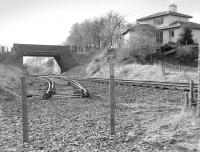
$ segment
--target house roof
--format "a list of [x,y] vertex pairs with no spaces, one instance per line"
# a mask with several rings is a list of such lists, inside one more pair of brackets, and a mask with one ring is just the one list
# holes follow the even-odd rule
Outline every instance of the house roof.
[[123,31],[121,35],[124,35],[130,31],[142,30],[143,31],[154,31],[155,29],[156,28],[151,25],[147,24],[138,24],[134,26],[129,28],[124,31]]
[[188,18],[192,18],[192,16],[180,13],[168,11],[163,11],[165,12],[161,12],[150,15],[142,18],[137,19],[137,21],[142,21],[148,19],[150,19],[158,17],[170,15],[184,17]]
[[193,29],[200,29],[200,24],[193,22],[186,22],[176,21],[170,24],[171,25],[175,25],[188,26],[192,28]]
[[186,22],[176,21],[172,23],[168,26],[157,28],[160,30],[162,30],[174,28],[178,28],[186,26],[192,27],[190,28],[194,29],[199,29],[200,31],[200,24],[192,22]]

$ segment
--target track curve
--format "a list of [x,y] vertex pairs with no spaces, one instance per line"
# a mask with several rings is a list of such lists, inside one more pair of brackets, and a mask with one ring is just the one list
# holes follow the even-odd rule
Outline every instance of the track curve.
[[[90,95],[87,89],[86,89],[80,84],[75,80],[73,79],[62,76],[46,76],[42,75],[44,76],[35,76],[41,79],[44,79],[47,83],[47,87],[42,96],[42,99],[48,99],[53,97],[54,98],[58,98],[75,97],[82,98],[89,97]],[[64,80],[65,82],[59,83],[57,79]],[[66,84],[64,83],[66,82]],[[71,89],[70,87],[71,85]],[[72,90],[69,90],[70,89]]]

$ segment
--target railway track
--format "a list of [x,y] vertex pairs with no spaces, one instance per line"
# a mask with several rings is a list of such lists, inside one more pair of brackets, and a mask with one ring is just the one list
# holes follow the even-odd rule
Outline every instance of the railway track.
[[[149,81],[145,81],[129,80],[119,79],[115,79],[115,84],[130,86],[146,87],[150,87],[165,90],[169,89],[171,90],[175,90],[190,91],[190,83],[183,83],[167,82],[163,82]],[[99,83],[109,83],[109,79],[99,78],[82,78],[74,77],[71,79],[78,81],[87,81]],[[194,84],[194,92],[197,92],[198,85],[196,84]]]
[[[42,99],[52,98],[50,97],[57,98],[67,98],[65,97],[76,98],[87,97],[89,96],[89,92],[82,86],[77,82],[83,82],[83,81],[87,82],[104,83],[109,83],[109,79],[101,78],[82,78],[76,77],[68,78],[64,76],[55,76],[57,75],[45,76],[46,75],[38,77],[46,79],[48,84],[48,88],[44,94]],[[127,86],[149,87],[165,90],[169,89],[170,90],[179,90],[189,92],[190,90],[190,83],[186,83],[166,82],[146,81],[129,80],[119,79],[115,79],[115,84]],[[197,92],[198,85],[194,83],[194,92]]]
[[[76,77],[68,78],[64,76],[59,75],[41,75],[39,76],[32,76],[42,79],[46,82],[47,86],[43,93],[42,98],[42,99],[57,98],[76,98],[89,97],[90,95],[87,89],[86,89],[77,82],[83,82],[83,81],[87,82],[104,83],[109,83],[109,79],[101,78],[82,78]],[[189,92],[190,90],[190,83],[184,83],[166,82],[146,81],[129,80],[119,79],[115,79],[115,84],[128,86],[149,87],[165,90],[169,89],[170,90],[179,90]],[[17,97],[21,98],[21,96],[7,89],[3,88],[2,89],[6,92],[8,92],[13,95]],[[198,85],[194,83],[194,92],[198,92]],[[32,94],[31,97],[33,96]]]
[[89,97],[89,92],[82,86],[76,81],[72,79],[61,76],[40,76],[37,78],[41,78],[45,80],[47,84],[47,87],[44,93],[43,94],[42,99],[57,98],[78,98]]

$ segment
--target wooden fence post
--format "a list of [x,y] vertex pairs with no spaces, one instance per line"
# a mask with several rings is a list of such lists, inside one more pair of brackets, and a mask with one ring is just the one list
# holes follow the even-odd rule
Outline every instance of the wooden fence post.
[[199,45],[198,58],[198,72],[197,70],[198,74],[198,96],[197,109],[197,116],[200,117],[200,47]]
[[189,107],[190,111],[194,112],[193,111],[193,99],[194,101],[193,95],[194,97],[193,92],[193,80],[191,80],[190,83],[190,90],[189,94],[190,92],[189,99]]
[[164,79],[166,82],[166,75],[165,68],[165,64],[162,64],[164,63],[160,61],[161,68]]
[[186,92],[185,97],[185,101],[184,110],[182,111],[186,112],[189,112],[190,109],[189,98],[188,94]]
[[194,99],[194,82],[195,81],[191,80],[190,85],[190,102],[189,100],[190,104],[190,109],[193,114],[197,112],[197,104],[195,100]]
[[193,90],[194,88],[194,81],[192,79],[190,82],[190,99],[192,104],[194,101],[194,94]]
[[112,61],[110,64],[110,127],[111,135],[115,135],[115,108],[116,104],[115,106],[114,90],[114,65]]
[[26,85],[26,79],[24,75],[22,78],[21,76],[21,80],[22,94],[22,115],[23,131],[23,143],[28,143],[28,115],[27,104],[27,100]]

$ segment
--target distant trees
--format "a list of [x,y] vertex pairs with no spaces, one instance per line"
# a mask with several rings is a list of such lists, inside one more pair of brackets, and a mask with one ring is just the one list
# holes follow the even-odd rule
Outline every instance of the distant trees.
[[10,49],[6,46],[1,46],[0,44],[0,53],[8,52],[9,50]]
[[193,39],[192,30],[189,26],[185,26],[182,33],[181,32],[180,39],[179,40],[180,44],[185,45],[194,44],[194,39],[193,41],[192,37]]
[[124,17],[117,13],[112,11],[110,11],[103,16],[96,18],[92,20],[85,20],[84,22],[80,23],[76,23],[72,26],[69,37],[67,39],[66,43],[72,45],[78,46],[81,50],[92,49],[98,49],[111,45],[118,45],[120,40],[120,35],[122,31],[125,27],[125,22],[126,24]]

